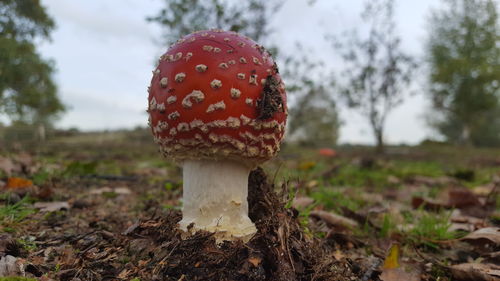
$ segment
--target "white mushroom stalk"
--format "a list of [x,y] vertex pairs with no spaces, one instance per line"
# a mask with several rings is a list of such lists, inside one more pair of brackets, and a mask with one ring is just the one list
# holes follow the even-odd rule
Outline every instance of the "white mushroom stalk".
[[248,203],[247,199],[248,189],[248,178],[250,171],[249,167],[240,163],[230,160],[185,160],[183,164],[183,209],[182,207],[183,219],[179,222],[181,230],[191,233],[201,230],[207,231],[215,233],[215,237],[218,242],[237,239],[246,242],[250,240],[257,230],[255,226],[248,216]]

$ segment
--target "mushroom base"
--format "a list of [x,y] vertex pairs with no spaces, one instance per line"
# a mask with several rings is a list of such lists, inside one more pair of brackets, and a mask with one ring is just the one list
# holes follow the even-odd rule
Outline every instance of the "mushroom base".
[[236,240],[248,242],[257,231],[255,226],[248,216],[248,203],[247,199],[248,189],[248,177],[251,169],[243,164],[235,161],[221,160],[185,160],[183,164],[183,218],[179,223],[180,229],[189,234],[202,230],[215,233],[216,242]]

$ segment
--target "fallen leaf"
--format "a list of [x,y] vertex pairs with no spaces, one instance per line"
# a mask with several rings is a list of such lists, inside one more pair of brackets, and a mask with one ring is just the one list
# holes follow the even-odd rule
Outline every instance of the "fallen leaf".
[[500,251],[498,251],[496,252],[488,253],[483,255],[482,257],[486,259],[483,261],[486,263],[490,262],[488,263],[500,264]]
[[7,179],[7,183],[6,188],[9,189],[17,189],[24,188],[28,187],[33,186],[33,182],[30,180],[22,178],[15,177],[11,177]]
[[69,204],[68,202],[60,201],[56,201],[54,202],[37,202],[34,204],[34,208],[40,209],[40,212],[52,212],[62,210],[69,210],[70,208]]
[[420,276],[420,272],[414,268],[410,268],[410,272],[405,271],[405,269],[401,266],[399,261],[400,257],[400,248],[399,244],[395,243],[391,247],[383,265],[383,269],[382,274],[378,277],[383,281],[398,281],[402,280],[409,281],[417,281],[421,280]]
[[33,166],[34,160],[33,162],[33,158],[30,154],[26,153],[21,153],[15,156],[15,160],[20,164],[25,167],[26,170],[29,170],[30,167]]
[[18,164],[17,166],[10,158],[1,157],[0,155],[0,170],[1,170],[8,176],[12,175],[13,172],[20,172],[21,168]]
[[309,197],[295,197],[292,203],[292,207],[296,208],[297,209],[302,209],[307,207],[314,203],[314,199],[313,199]]
[[258,267],[260,264],[262,260],[262,259],[258,257],[251,257],[247,260],[255,267]]
[[492,264],[468,263],[464,263],[462,264],[454,265],[449,268],[455,280],[462,281],[460,280],[466,281],[470,280],[479,281],[498,281],[500,277],[500,266]]
[[399,267],[399,252],[400,252],[399,248],[399,244],[393,244],[389,250],[389,253],[386,258],[384,262],[383,268],[386,269],[394,269]]
[[482,206],[481,202],[479,200],[476,195],[469,190],[464,188],[453,188],[455,189],[450,189],[448,193],[449,197],[448,206],[451,207],[458,208],[462,208],[474,206]]
[[478,245],[478,244],[482,247],[487,247],[488,245],[492,248],[500,246],[500,228],[496,227],[485,227],[487,228],[482,228],[469,234],[462,238],[462,240],[472,244]]
[[449,227],[449,231],[460,231],[472,232],[478,229],[484,228],[487,225],[486,220],[464,214],[464,210],[454,209],[451,214],[450,218],[451,226]]
[[476,186],[476,187],[472,189],[472,191],[475,195],[480,196],[487,196],[494,191],[495,187],[495,184],[491,183],[489,184],[480,186]]
[[358,224],[357,222],[351,219],[335,214],[325,211],[320,210],[316,211],[311,211],[310,216],[321,220],[325,222],[327,225],[335,227],[348,228],[353,229],[351,228],[355,228],[359,225]]
[[415,196],[414,198],[413,196],[411,203],[413,208],[416,209],[422,206],[423,205],[424,210],[434,211],[438,211],[443,208],[447,208],[449,206],[444,202],[443,202],[427,198],[426,198]]

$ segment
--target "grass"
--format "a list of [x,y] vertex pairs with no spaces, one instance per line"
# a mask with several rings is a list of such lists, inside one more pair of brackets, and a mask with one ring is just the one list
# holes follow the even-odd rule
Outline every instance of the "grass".
[[316,191],[312,192],[310,196],[319,204],[323,205],[326,209],[333,210],[340,213],[343,206],[353,211],[357,210],[364,206],[366,203],[364,200],[356,198],[353,196],[345,194],[342,189],[331,187],[321,187]]
[[18,202],[14,204],[9,204],[9,202],[4,206],[0,207],[0,221],[3,221],[2,226],[6,226],[10,223],[16,223],[20,222],[30,215],[36,211],[27,204],[32,200],[27,196]]
[[426,246],[433,248],[439,248],[438,242],[457,238],[458,234],[449,230],[451,223],[449,219],[451,212],[431,213],[425,211],[419,210],[417,214],[419,217],[415,219],[414,227],[409,231],[410,239],[417,243],[419,242]]

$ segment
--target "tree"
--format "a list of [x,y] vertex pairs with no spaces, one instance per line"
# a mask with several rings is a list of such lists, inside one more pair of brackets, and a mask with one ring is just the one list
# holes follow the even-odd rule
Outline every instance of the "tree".
[[[340,125],[334,93],[334,87],[325,81],[331,80],[321,74],[325,72],[324,65],[320,62],[311,62],[307,55],[301,57],[291,56],[286,59],[285,68],[283,75],[287,82],[286,84],[290,107],[289,112],[288,134],[290,138],[296,140],[305,145],[320,146],[332,146],[336,144],[338,137],[338,132]],[[309,54],[310,52],[304,52],[299,44],[296,54]]]
[[464,144],[485,145],[500,144],[500,107],[499,103],[500,93],[500,28],[498,22],[498,14],[496,4],[493,0],[445,0],[446,9],[433,11],[430,20],[430,32],[427,42],[427,56],[430,68],[429,75],[430,86],[429,93],[432,99],[432,107],[435,114],[431,120],[434,127],[451,142]]
[[365,2],[365,8],[361,18],[368,26],[368,33],[366,38],[360,38],[357,31],[344,35],[343,42],[335,41],[335,47],[340,53],[345,66],[342,72],[345,83],[340,88],[350,107],[358,109],[368,120],[376,140],[376,146],[377,152],[383,152],[384,146],[384,126],[388,115],[394,108],[401,104],[410,84],[412,76],[417,66],[416,62],[412,57],[401,50],[401,39],[396,33],[393,16],[394,10],[394,0],[374,0]]
[[269,22],[273,14],[278,11],[282,4],[283,0],[254,0],[242,1],[220,0],[165,0],[165,7],[155,16],[146,18],[148,21],[155,22],[163,26],[165,43],[170,44],[181,37],[194,31],[214,28],[235,31],[243,34],[260,43],[270,33]]
[[53,67],[51,62],[43,59],[36,51],[35,43],[38,39],[47,40],[54,26],[54,21],[50,18],[37,0],[1,0],[0,6],[0,111],[9,116],[12,121],[30,124],[47,125],[60,113],[64,111],[64,106],[58,98],[56,87],[52,79]]

